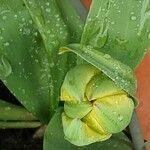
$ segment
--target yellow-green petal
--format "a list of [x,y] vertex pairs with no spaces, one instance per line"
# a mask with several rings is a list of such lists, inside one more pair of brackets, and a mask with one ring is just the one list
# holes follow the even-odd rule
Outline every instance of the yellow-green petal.
[[84,122],[92,129],[97,132],[103,135],[107,135],[111,136],[111,134],[106,131],[99,123],[97,120],[97,117],[96,119],[94,111],[90,111],[92,112],[88,114],[81,120]]
[[98,75],[100,74],[96,75],[95,75],[88,84],[87,86],[86,93],[87,98],[91,101],[92,100],[93,100],[104,97],[108,96],[113,95],[124,93],[126,93],[118,87],[117,86],[114,82],[105,75],[103,74]]
[[61,88],[61,95],[60,99],[64,101],[73,101],[77,102],[85,101],[87,100],[85,96],[85,90],[88,83],[94,75],[100,72],[100,71],[91,65],[86,64],[82,64],[82,65],[77,66],[70,70],[67,74],[64,80],[63,84]]
[[123,94],[119,95],[116,95],[102,98],[95,101],[93,105],[92,113],[95,114],[95,117],[100,125],[105,130],[110,133],[117,133],[123,130],[129,123],[131,119],[134,107],[134,103],[133,103],[132,99],[130,99],[127,95]]
[[80,119],[87,115],[92,109],[92,105],[89,101],[85,101],[85,102],[76,103],[66,102],[64,104],[64,110],[67,116],[71,118],[80,118]]
[[107,135],[102,135],[96,132],[89,127],[83,122],[79,119],[75,118],[77,119],[72,119],[68,117],[67,117],[63,112],[62,117],[63,128],[66,140],[67,140],[73,144],[78,146],[82,146],[90,144],[95,142],[107,140],[109,137],[110,139],[110,134],[109,136]]

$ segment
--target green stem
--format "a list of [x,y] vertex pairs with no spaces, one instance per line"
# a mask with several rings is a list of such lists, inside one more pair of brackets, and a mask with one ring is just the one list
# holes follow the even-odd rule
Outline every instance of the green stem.
[[6,120],[17,121],[15,120],[20,121],[25,121],[38,120],[35,117],[24,108],[20,106],[15,105],[2,100],[0,100],[0,120],[8,121]]
[[144,141],[141,131],[137,116],[136,112],[134,110],[133,115],[131,121],[129,125],[130,131],[134,146],[135,150],[144,150],[145,148]]
[[41,123],[37,121],[29,122],[19,121],[21,122],[4,122],[0,121],[0,129],[7,129],[5,128],[9,129],[13,129],[14,127],[14,129],[19,128],[36,128],[42,125],[41,124]]

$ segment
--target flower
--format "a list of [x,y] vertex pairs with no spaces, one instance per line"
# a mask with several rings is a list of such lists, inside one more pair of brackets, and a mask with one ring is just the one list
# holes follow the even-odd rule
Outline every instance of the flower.
[[134,108],[134,104],[132,100],[125,91],[121,89],[109,78],[99,70],[93,66],[88,64],[82,64],[75,67],[68,72],[65,78],[61,88],[61,95],[60,97],[61,101],[64,101],[64,111],[62,114],[62,121],[64,134],[66,139],[73,144],[78,146],[82,146],[90,144],[95,142],[102,141],[109,139],[113,133],[117,133],[123,130],[129,123],[131,119],[132,113]]

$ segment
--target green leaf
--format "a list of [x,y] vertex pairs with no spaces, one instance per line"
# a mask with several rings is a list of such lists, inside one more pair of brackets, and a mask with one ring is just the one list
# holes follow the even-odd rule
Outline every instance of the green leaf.
[[[60,87],[65,76],[66,72],[70,66],[74,65],[74,61],[76,61],[76,59],[71,56],[64,55],[63,57],[58,55],[58,49],[61,45],[65,45],[72,40],[79,41],[82,32],[83,26],[83,25],[79,17],[75,11],[71,6],[70,2],[66,0],[59,4],[59,8],[57,5],[56,1],[52,0],[46,1],[48,0],[43,0],[39,1],[33,0],[30,1],[24,0],[25,3],[29,11],[29,12],[35,23],[39,32],[40,32],[42,38],[46,49],[49,56],[49,60],[50,64],[52,64],[50,69],[51,73],[51,78],[50,82],[51,86],[50,105],[50,111],[53,113],[56,108],[57,108],[59,100],[59,95]],[[64,16],[62,17],[61,11],[65,14],[65,18]],[[70,21],[66,20],[67,16],[69,16]],[[75,24],[74,24],[70,22],[74,19]],[[70,64],[69,64],[67,60],[70,60]],[[72,25],[73,25],[73,29],[72,30]],[[67,11],[65,9],[66,7]],[[68,26],[65,25],[67,24]],[[75,35],[73,34],[76,33]]]
[[67,27],[62,18],[56,3],[54,0],[42,0],[38,1],[34,0],[26,1],[28,0],[22,0],[24,1],[35,24],[38,30],[41,35],[42,39],[48,55],[48,59],[50,64],[50,73],[49,71],[50,77],[50,83],[49,83],[51,87],[50,90],[50,110],[52,115],[58,106],[59,98],[59,92],[61,84],[67,69],[66,70],[67,59],[67,55],[62,56],[64,57],[59,57],[58,54],[58,49],[60,45],[64,45],[69,42],[69,35]]
[[[64,22],[61,15],[59,8],[54,0],[45,0],[33,1],[35,0],[28,1],[24,0],[25,4],[18,0],[2,0],[0,3],[0,17],[4,20],[0,22],[0,59],[1,57],[0,66],[0,77],[9,89],[18,99],[25,107],[42,121],[47,123],[55,110],[58,107],[60,87],[67,71],[71,67],[76,64],[76,58],[72,54],[61,56],[58,55],[58,49],[60,45],[67,44],[70,40],[72,35],[68,34],[68,28]],[[79,39],[79,37],[75,36],[74,39],[76,38]]]
[[64,135],[63,130],[62,123],[61,119],[62,109],[59,109],[53,117],[50,122],[45,132],[44,141],[44,145],[43,149],[46,150],[52,149],[61,150],[63,149],[68,150],[77,150],[81,149],[86,150],[98,150],[96,149],[103,150],[110,150],[108,149],[115,150],[121,150],[119,149],[126,150],[131,150],[132,148],[132,146],[130,142],[126,136],[123,133],[115,134],[108,140],[106,141],[97,143],[82,147],[78,147],[73,145],[64,139]]
[[0,78],[4,78],[10,75],[12,71],[11,65],[10,64],[6,58],[2,55],[0,57]]
[[0,120],[3,121],[26,121],[37,120],[37,118],[36,118],[24,108],[20,106],[15,105],[2,100],[0,100]]
[[147,51],[148,46],[150,46],[150,0],[143,0],[139,1],[135,0],[126,0],[122,1],[118,0],[93,0],[86,22],[83,33],[82,37],[81,44],[86,45],[90,45],[94,47],[100,51],[106,53],[110,55],[114,58],[129,66],[133,69],[139,64],[144,55]]
[[64,47],[60,48],[60,53],[63,53],[67,51],[71,51],[73,52],[82,58],[86,61],[94,66],[100,70],[110,78],[114,81],[115,81],[118,86],[122,89],[124,90],[130,95],[134,97],[135,92],[136,88],[136,81],[131,68],[125,65],[117,60],[112,58],[110,55],[106,54],[103,53],[96,50],[90,46],[85,46],[78,44],[71,44],[66,47]]
[[71,35],[71,40],[74,42],[80,42],[81,37],[83,30],[84,25],[83,20],[82,22],[78,14],[77,15],[77,11],[74,9],[73,2],[69,0],[65,0],[61,1],[60,0],[56,0],[56,1],[58,5],[64,20],[68,26],[69,32]]
[[[3,66],[8,66],[3,68],[8,71],[5,72],[10,72],[10,67],[12,71],[7,75],[0,76],[5,84],[9,89],[18,99],[25,107],[42,121],[46,123],[50,118],[50,94],[53,92],[49,89],[54,86],[50,84],[51,78],[50,69],[54,64],[50,63],[49,59],[50,59],[48,54],[45,49],[43,42],[40,35],[33,22],[33,21],[24,5],[24,3],[19,0],[2,0],[0,3],[0,17],[4,20],[0,22],[0,54],[1,58],[5,58],[5,65],[3,62]],[[9,61],[9,66],[8,64]]]

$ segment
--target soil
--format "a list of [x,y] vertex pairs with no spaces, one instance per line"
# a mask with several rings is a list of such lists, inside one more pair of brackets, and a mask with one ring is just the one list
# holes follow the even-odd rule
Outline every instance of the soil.
[[[43,140],[37,139],[33,139],[33,135],[36,129],[0,129],[0,150],[42,150],[42,144]],[[20,105],[21,105],[17,99],[13,96],[1,81],[0,82],[0,99],[2,99],[15,104]]]
[[6,129],[4,130],[0,130],[0,150],[42,150],[42,140],[37,140],[33,139],[33,136],[35,129]]

